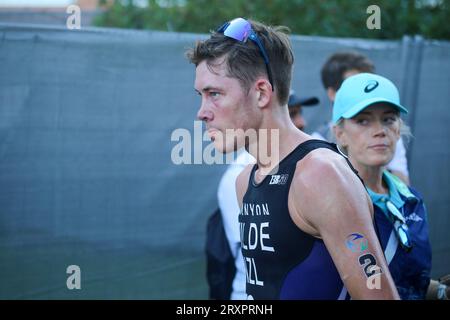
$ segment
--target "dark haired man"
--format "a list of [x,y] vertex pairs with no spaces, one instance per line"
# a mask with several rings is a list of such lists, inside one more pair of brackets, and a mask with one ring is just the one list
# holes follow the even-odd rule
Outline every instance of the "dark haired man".
[[[287,105],[294,59],[289,39],[282,28],[272,28],[256,22],[238,18],[223,25],[206,40],[197,42],[196,46],[187,53],[189,60],[196,65],[195,89],[202,99],[197,117],[204,122],[216,149],[221,152],[232,152],[243,146],[257,159],[256,165],[246,167],[236,181],[237,196],[241,211],[239,215],[242,249],[247,269],[247,282],[246,291],[249,299],[340,299],[350,296],[354,299],[397,299],[398,295],[391,277],[373,226],[371,202],[362,184],[345,159],[331,143],[315,140],[296,128],[289,117]],[[262,149],[279,156],[267,159],[260,154]],[[264,132],[268,130],[276,133],[268,138]],[[370,284],[373,277],[379,282],[374,286]]]

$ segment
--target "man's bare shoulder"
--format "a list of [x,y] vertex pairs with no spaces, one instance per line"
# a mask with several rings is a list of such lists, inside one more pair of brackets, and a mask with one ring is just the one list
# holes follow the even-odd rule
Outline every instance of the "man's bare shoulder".
[[241,180],[241,182],[242,182],[246,181],[248,184],[248,180],[252,169],[254,165],[255,164],[250,164],[246,165],[239,175],[238,174],[237,180]]
[[367,195],[361,182],[357,176],[351,169],[344,157],[330,150],[324,149],[318,149],[313,151],[303,159],[297,163],[297,166],[291,187],[293,206],[297,208],[296,213],[300,214],[301,218],[309,223],[318,229],[321,218],[325,218],[329,219],[333,214],[336,218],[343,217],[340,215],[349,211],[348,205],[358,204],[367,207]]
[[316,185],[320,186],[327,185],[332,181],[336,182],[342,179],[348,178],[352,180],[357,177],[352,171],[345,158],[341,155],[329,149],[321,148],[312,151],[300,161],[298,162],[294,178],[297,185],[309,187]]
[[242,200],[244,195],[248,188],[248,185],[250,174],[254,165],[255,164],[248,164],[242,171],[238,176],[236,180],[236,191],[239,204],[240,208],[242,205]]

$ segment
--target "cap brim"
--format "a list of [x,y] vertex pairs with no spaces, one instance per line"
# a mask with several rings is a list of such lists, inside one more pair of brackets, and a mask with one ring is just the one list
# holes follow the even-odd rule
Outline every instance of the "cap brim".
[[401,112],[406,114],[409,112],[406,108],[399,104],[393,102],[387,99],[381,98],[372,98],[360,102],[353,107],[342,115],[342,118],[348,119],[353,117],[366,108],[374,104],[379,103],[388,103]]
[[300,101],[300,105],[305,106],[313,106],[319,104],[319,99],[316,97],[310,97],[308,98],[303,99]]
[[319,104],[319,99],[316,97],[298,98],[300,97],[295,96],[290,99],[289,100],[288,106],[291,107],[301,105],[302,107],[313,106]]

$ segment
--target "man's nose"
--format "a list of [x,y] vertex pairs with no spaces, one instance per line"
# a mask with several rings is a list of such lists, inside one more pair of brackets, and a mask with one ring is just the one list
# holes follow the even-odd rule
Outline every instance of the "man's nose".
[[199,110],[197,114],[197,119],[203,121],[210,121],[213,119],[213,115],[211,111],[209,110],[208,109],[206,103],[205,103],[202,98],[202,103]]

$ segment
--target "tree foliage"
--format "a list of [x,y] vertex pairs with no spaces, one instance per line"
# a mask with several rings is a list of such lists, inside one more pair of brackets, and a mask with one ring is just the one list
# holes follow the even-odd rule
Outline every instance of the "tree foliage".
[[[375,4],[373,0],[219,0],[148,0],[142,7],[142,0],[116,0],[105,9],[95,22],[99,26],[125,28],[166,30],[171,31],[204,33],[217,27],[223,22],[239,16],[254,19],[272,25],[287,25],[293,34],[345,37],[353,37],[387,39],[397,39],[405,35],[420,34],[427,38],[442,39],[450,39],[450,0],[377,0]],[[366,11],[368,7],[373,4],[379,5],[381,14],[381,30],[371,30],[367,28],[366,22],[370,15]]]

